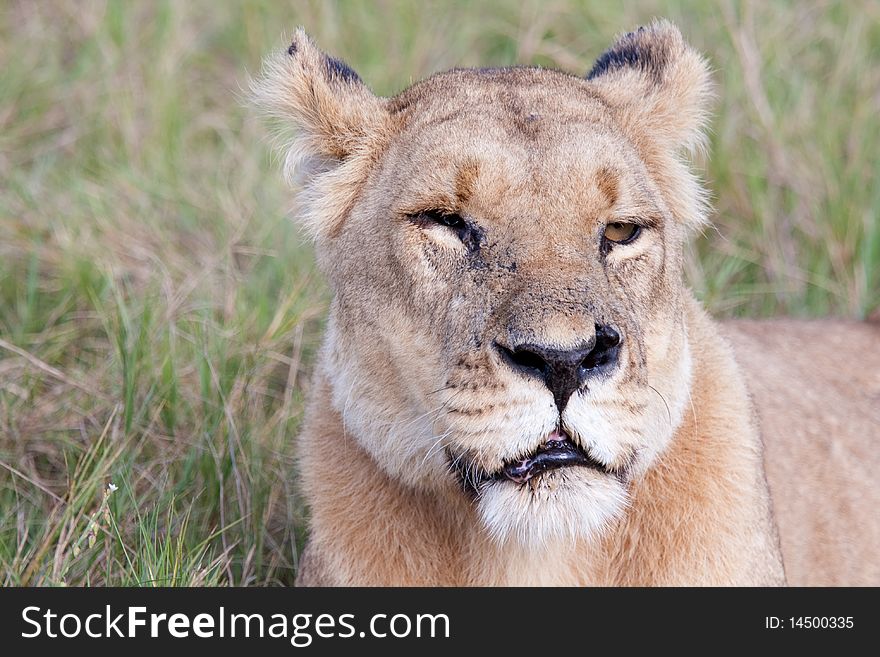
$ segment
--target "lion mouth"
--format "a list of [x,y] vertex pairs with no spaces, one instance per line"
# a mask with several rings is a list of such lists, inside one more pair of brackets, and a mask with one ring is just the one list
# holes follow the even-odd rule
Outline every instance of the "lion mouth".
[[525,483],[547,471],[578,465],[604,469],[604,466],[591,457],[581,448],[573,442],[567,434],[556,430],[548,436],[546,441],[531,454],[526,457],[506,462],[493,478],[505,478],[519,484]]
[[489,472],[475,468],[473,464],[461,458],[451,459],[452,466],[464,488],[474,494],[478,493],[484,483],[509,481],[521,485],[531,481],[550,471],[575,466],[584,466],[606,473],[611,473],[609,467],[594,458],[572,440],[568,434],[559,428],[547,435],[544,442],[528,455],[510,460],[504,463],[500,469],[494,472]]

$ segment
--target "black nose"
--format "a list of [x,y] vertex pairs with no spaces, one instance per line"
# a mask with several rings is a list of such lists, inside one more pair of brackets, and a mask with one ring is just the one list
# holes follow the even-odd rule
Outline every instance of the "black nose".
[[504,359],[511,367],[526,374],[540,377],[552,394],[561,414],[572,394],[579,389],[589,377],[612,368],[617,363],[621,340],[620,334],[612,326],[597,326],[594,340],[579,349],[561,350],[532,343],[525,343],[507,347],[496,342],[496,346]]

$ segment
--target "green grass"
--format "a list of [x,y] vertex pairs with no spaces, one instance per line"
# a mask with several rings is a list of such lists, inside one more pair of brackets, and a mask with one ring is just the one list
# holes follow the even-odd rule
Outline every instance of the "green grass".
[[622,13],[617,3],[576,0],[483,3],[309,2],[72,2],[16,2],[0,11],[0,279],[0,582],[6,585],[267,585],[292,583],[303,535],[303,510],[297,500],[292,446],[328,299],[309,250],[285,212],[291,203],[264,144],[263,130],[241,101],[249,72],[300,23],[325,47],[353,65],[378,93],[391,94],[427,73],[454,66],[535,63],[584,72],[616,33],[659,15],[672,18],[716,66],[718,101],[705,175],[715,195],[715,227],[695,239],[685,274],[701,298],[718,315],[866,316],[880,301],[880,3],[774,2],[745,4],[647,1]]

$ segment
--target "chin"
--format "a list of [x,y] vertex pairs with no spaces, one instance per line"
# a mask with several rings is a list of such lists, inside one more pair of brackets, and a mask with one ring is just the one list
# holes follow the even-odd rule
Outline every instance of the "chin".
[[483,523],[494,540],[501,543],[514,542],[527,548],[540,549],[554,545],[599,539],[623,514],[628,502],[627,488],[622,478],[584,466],[573,466],[546,472],[521,484],[512,480],[496,479],[480,484],[477,500],[477,508]]

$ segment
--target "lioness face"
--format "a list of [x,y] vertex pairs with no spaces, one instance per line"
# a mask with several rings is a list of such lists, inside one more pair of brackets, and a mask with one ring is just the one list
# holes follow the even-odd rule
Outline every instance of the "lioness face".
[[[626,36],[599,61],[588,79],[532,68],[455,71],[435,76],[388,100],[372,97],[352,71],[321,54],[300,34],[285,65],[288,80],[311,73],[311,95],[318,86],[327,94],[318,116],[336,117],[334,153],[315,126],[298,114],[300,127],[314,130],[294,146],[289,168],[312,170],[304,193],[321,264],[335,293],[323,366],[347,430],[389,476],[421,489],[455,488],[474,502],[489,532],[498,539],[533,544],[594,535],[625,510],[629,482],[654,463],[678,425],[689,394],[690,366],[680,289],[682,239],[687,226],[702,222],[704,210],[698,184],[675,154],[695,144],[706,83],[704,65],[667,23]],[[272,101],[292,91],[264,84],[262,95]],[[346,153],[338,126],[350,129]]]

